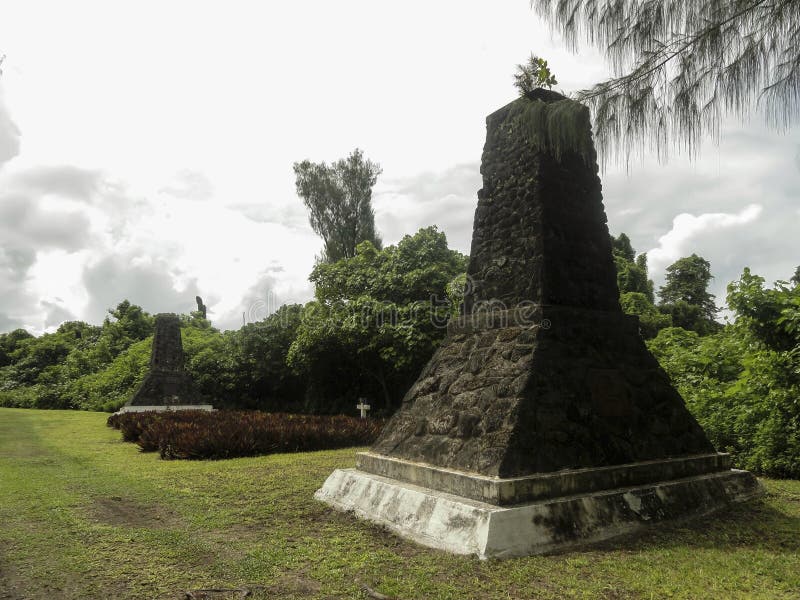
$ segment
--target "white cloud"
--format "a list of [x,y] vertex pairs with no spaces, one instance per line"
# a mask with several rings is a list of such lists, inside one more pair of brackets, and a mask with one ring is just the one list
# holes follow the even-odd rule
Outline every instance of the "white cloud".
[[465,163],[435,172],[428,171],[411,176],[394,178],[377,184],[373,201],[376,215],[376,224],[386,244],[396,243],[405,235],[414,233],[423,227],[434,225],[446,233],[449,246],[467,254],[470,250],[474,213],[477,202],[477,192],[482,184],[478,163]]
[[[676,260],[692,253],[692,248],[696,247],[701,238],[723,230],[734,229],[752,223],[758,219],[764,207],[755,203],[746,207],[737,213],[707,213],[696,216],[688,213],[682,213],[674,218],[672,228],[669,232],[659,238],[659,246],[648,250],[647,254],[650,268],[660,271]],[[725,235],[736,235],[735,231],[728,231]]]
[[11,117],[5,102],[2,86],[0,89],[0,168],[18,154],[20,150],[20,133],[19,129]]
[[188,169],[184,169],[174,175],[172,180],[165,186],[159,189],[158,192],[166,195],[185,199],[201,201],[206,201],[213,197],[214,193],[214,187],[212,183],[203,173]]
[[[195,292],[203,297],[216,326],[238,327],[242,311],[261,314],[267,304],[307,300],[313,292],[307,278],[323,242],[309,228],[305,207],[295,193],[292,163],[303,159],[333,161],[358,147],[385,168],[374,193],[376,224],[387,244],[434,223],[446,233],[451,246],[469,253],[486,115],[513,99],[512,70],[533,51],[546,57],[565,89],[581,89],[606,73],[597,53],[570,54],[545,31],[526,2],[502,3],[410,0],[403,4],[351,2],[245,3],[231,7],[180,0],[123,5],[83,0],[45,3],[46,20],[40,2],[9,0],[0,21],[0,38],[6,55],[0,100],[0,329],[23,325],[37,332],[54,326],[61,309],[94,323],[128,294],[150,312],[193,309]],[[797,193],[800,188],[800,149],[790,135],[782,139],[753,127],[724,131],[721,149],[705,149],[698,164],[633,165],[631,177],[614,170],[603,178],[611,230],[627,232],[638,250],[657,247],[663,256],[696,252],[709,258],[720,286],[747,264],[767,278],[785,276],[787,265],[799,263]],[[749,223],[722,226],[711,215],[741,216],[743,206],[760,205],[763,212]],[[689,221],[672,221],[685,212]]]
[[41,307],[46,310],[45,324],[45,328],[56,328],[65,321],[75,320],[75,315],[67,308],[63,305],[61,299],[55,299],[54,301],[42,300],[40,302]]
[[320,243],[306,224],[294,227],[272,222],[259,223],[217,201],[212,184],[188,171],[169,177],[165,183],[138,196],[122,182],[112,180],[100,171],[67,166],[35,166],[18,167],[1,177],[0,205],[0,323],[6,329],[23,326],[35,332],[55,329],[59,317],[78,318],[97,323],[124,298],[141,305],[149,312],[187,312],[194,307],[194,295],[202,295],[217,326],[234,328],[241,322],[241,305],[256,303],[253,281],[266,271],[277,278],[268,286],[272,305],[277,297],[289,301],[305,301],[313,294],[307,279]]

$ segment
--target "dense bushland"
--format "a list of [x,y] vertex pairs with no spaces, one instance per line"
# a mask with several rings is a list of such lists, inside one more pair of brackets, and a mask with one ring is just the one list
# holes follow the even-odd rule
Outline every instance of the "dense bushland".
[[[446,319],[459,306],[467,257],[449,249],[443,233],[429,227],[381,251],[368,241],[357,245],[354,257],[317,265],[310,277],[316,288],[315,299],[305,305],[285,305],[264,320],[222,334],[197,313],[182,317],[182,336],[189,369],[209,403],[228,409],[254,409],[274,413],[354,413],[358,398],[365,397],[373,407],[372,415],[387,416],[398,406],[404,394],[444,336]],[[665,285],[656,292],[648,276],[646,255],[636,253],[625,234],[611,238],[623,311],[639,316],[642,334],[718,450],[732,452],[736,465],[773,476],[800,477],[800,274],[767,288],[763,279],[747,271],[729,287],[727,305],[732,318],[724,325],[716,321],[717,308],[707,288],[711,275],[709,263],[697,255],[682,258],[668,268]],[[64,323],[56,332],[34,337],[22,330],[0,335],[0,406],[116,410],[129,398],[147,370],[154,319],[142,310],[126,301],[119,304],[100,327],[78,322]],[[183,435],[192,436],[188,424]]]
[[111,415],[107,422],[109,426],[120,430],[124,441],[137,443],[144,452],[158,451],[162,459],[220,459],[276,453],[311,451],[372,444],[380,431],[385,421],[370,419],[360,419],[341,415],[327,416],[220,410],[210,411],[136,412]]
[[[272,412],[353,413],[359,398],[367,398],[373,407],[372,415],[392,413],[444,335],[447,316],[458,305],[460,289],[450,283],[462,280],[467,257],[448,248],[446,237],[432,226],[381,250],[368,241],[359,244],[354,257],[329,264],[321,262],[309,276],[316,286],[316,298],[305,305],[285,305],[260,322],[248,324],[237,331],[220,332],[198,313],[182,316],[182,337],[187,367],[208,401],[217,407],[260,410]],[[66,322],[55,331],[35,338],[23,329],[0,335],[0,406],[115,411],[128,400],[147,372],[153,329],[153,317],[126,300],[111,311],[101,327],[79,322]]]
[[791,282],[778,282],[773,289],[765,288],[763,278],[753,275],[746,269],[739,280],[729,285],[728,304],[736,319],[715,333],[705,336],[680,328],[664,328],[648,345],[683,396],[688,405],[718,450],[732,452],[737,466],[772,476],[800,478],[800,279],[796,278]]

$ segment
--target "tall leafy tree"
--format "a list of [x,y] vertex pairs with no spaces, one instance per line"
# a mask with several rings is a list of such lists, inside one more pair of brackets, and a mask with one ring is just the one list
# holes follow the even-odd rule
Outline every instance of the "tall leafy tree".
[[745,268],[740,279],[729,284],[727,300],[729,307],[736,312],[739,321],[747,326],[756,338],[767,347],[776,351],[793,351],[800,359],[800,303],[800,281],[793,280],[790,282],[778,281],[772,289],[764,289],[764,278],[751,273],[750,268]]
[[214,344],[206,344],[189,361],[189,367],[203,392],[214,399],[217,405],[275,411],[296,410],[301,407],[305,381],[288,367],[286,360],[288,351],[297,334],[297,330],[300,325],[303,306],[295,304],[281,306],[278,310],[261,321],[248,324],[236,331],[229,331]]
[[660,288],[658,294],[661,300],[659,307],[665,312],[672,315],[674,325],[703,334],[716,330],[718,326],[714,320],[718,312],[714,299],[714,295],[708,292],[708,286],[712,277],[709,261],[695,254],[679,259],[666,269],[665,285]]
[[610,236],[612,248],[612,252],[615,258],[618,257],[630,262],[635,261],[636,253],[632,246],[630,239],[623,231],[618,237]]
[[35,337],[24,329],[17,329],[10,332],[0,334],[0,367],[8,365],[13,362],[13,354],[23,341]]
[[778,281],[773,289],[764,288],[764,279],[746,269],[740,278],[728,286],[728,305],[733,314],[733,320],[713,334],[701,337],[694,332],[679,328],[664,328],[648,345],[685,399],[689,408],[708,434],[717,449],[733,453],[736,466],[773,476],[799,478],[800,474],[800,332],[800,286]]
[[583,40],[600,49],[612,67],[613,77],[577,94],[575,99],[590,105],[594,113],[597,143],[601,150],[612,149],[620,156],[629,157],[633,149],[655,149],[663,159],[672,145],[694,154],[702,137],[718,134],[720,120],[728,114],[746,118],[759,104],[764,106],[772,124],[782,129],[796,120],[800,107],[800,1],[789,0],[531,0],[531,5],[576,51]]
[[325,411],[338,410],[352,411],[357,396],[368,397],[380,411],[390,411],[395,408],[445,334],[445,325],[452,311],[450,283],[466,271],[466,256],[448,248],[445,234],[430,226],[402,239],[397,245],[378,250],[367,240],[357,247],[356,256],[336,263],[317,265],[309,278],[316,285],[316,299],[306,305],[302,321],[288,353],[288,363],[305,375],[310,387],[308,402],[317,404],[308,408]]
[[624,312],[638,317],[642,336],[646,339],[654,338],[660,329],[673,325],[670,315],[660,312],[654,304],[653,281],[648,278],[647,255],[643,253],[637,256],[629,238],[624,232],[617,237],[611,236],[611,245],[617,273],[617,282],[620,295],[620,305]]
[[612,251],[617,272],[617,282],[620,293],[642,293],[652,305],[654,301],[653,290],[653,282],[648,278],[647,257],[645,252],[637,256],[632,246],[629,238],[624,232],[617,237],[611,236]]
[[363,241],[369,241],[377,248],[381,248],[381,240],[375,229],[374,214],[371,203],[372,189],[382,171],[380,165],[365,158],[361,150],[356,149],[345,159],[339,160],[329,166],[325,162],[315,163],[306,160],[293,164],[296,177],[296,189],[309,211],[310,224],[314,231],[324,239],[322,262],[333,262],[355,256],[356,246]]

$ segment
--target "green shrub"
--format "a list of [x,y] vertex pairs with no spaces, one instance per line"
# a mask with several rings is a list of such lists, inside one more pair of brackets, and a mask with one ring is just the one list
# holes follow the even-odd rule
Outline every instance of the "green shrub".
[[0,407],[17,408],[34,408],[36,405],[37,395],[36,390],[32,387],[20,387],[16,388],[0,390]]
[[775,351],[764,346],[742,322],[725,326],[719,333],[703,337],[694,332],[678,328],[665,328],[647,344],[684,398],[687,406],[703,428],[717,450],[732,453],[735,466],[773,477],[800,478],[800,353]]

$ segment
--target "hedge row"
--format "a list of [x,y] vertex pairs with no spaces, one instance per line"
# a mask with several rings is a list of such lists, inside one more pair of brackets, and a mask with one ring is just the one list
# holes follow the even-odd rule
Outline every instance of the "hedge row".
[[107,422],[109,426],[120,430],[125,441],[134,442],[145,452],[158,451],[162,459],[220,459],[259,455],[280,452],[302,452],[372,444],[379,434],[385,421],[360,419],[341,415],[333,416],[305,415],[248,411],[188,411],[136,412],[111,415]]

